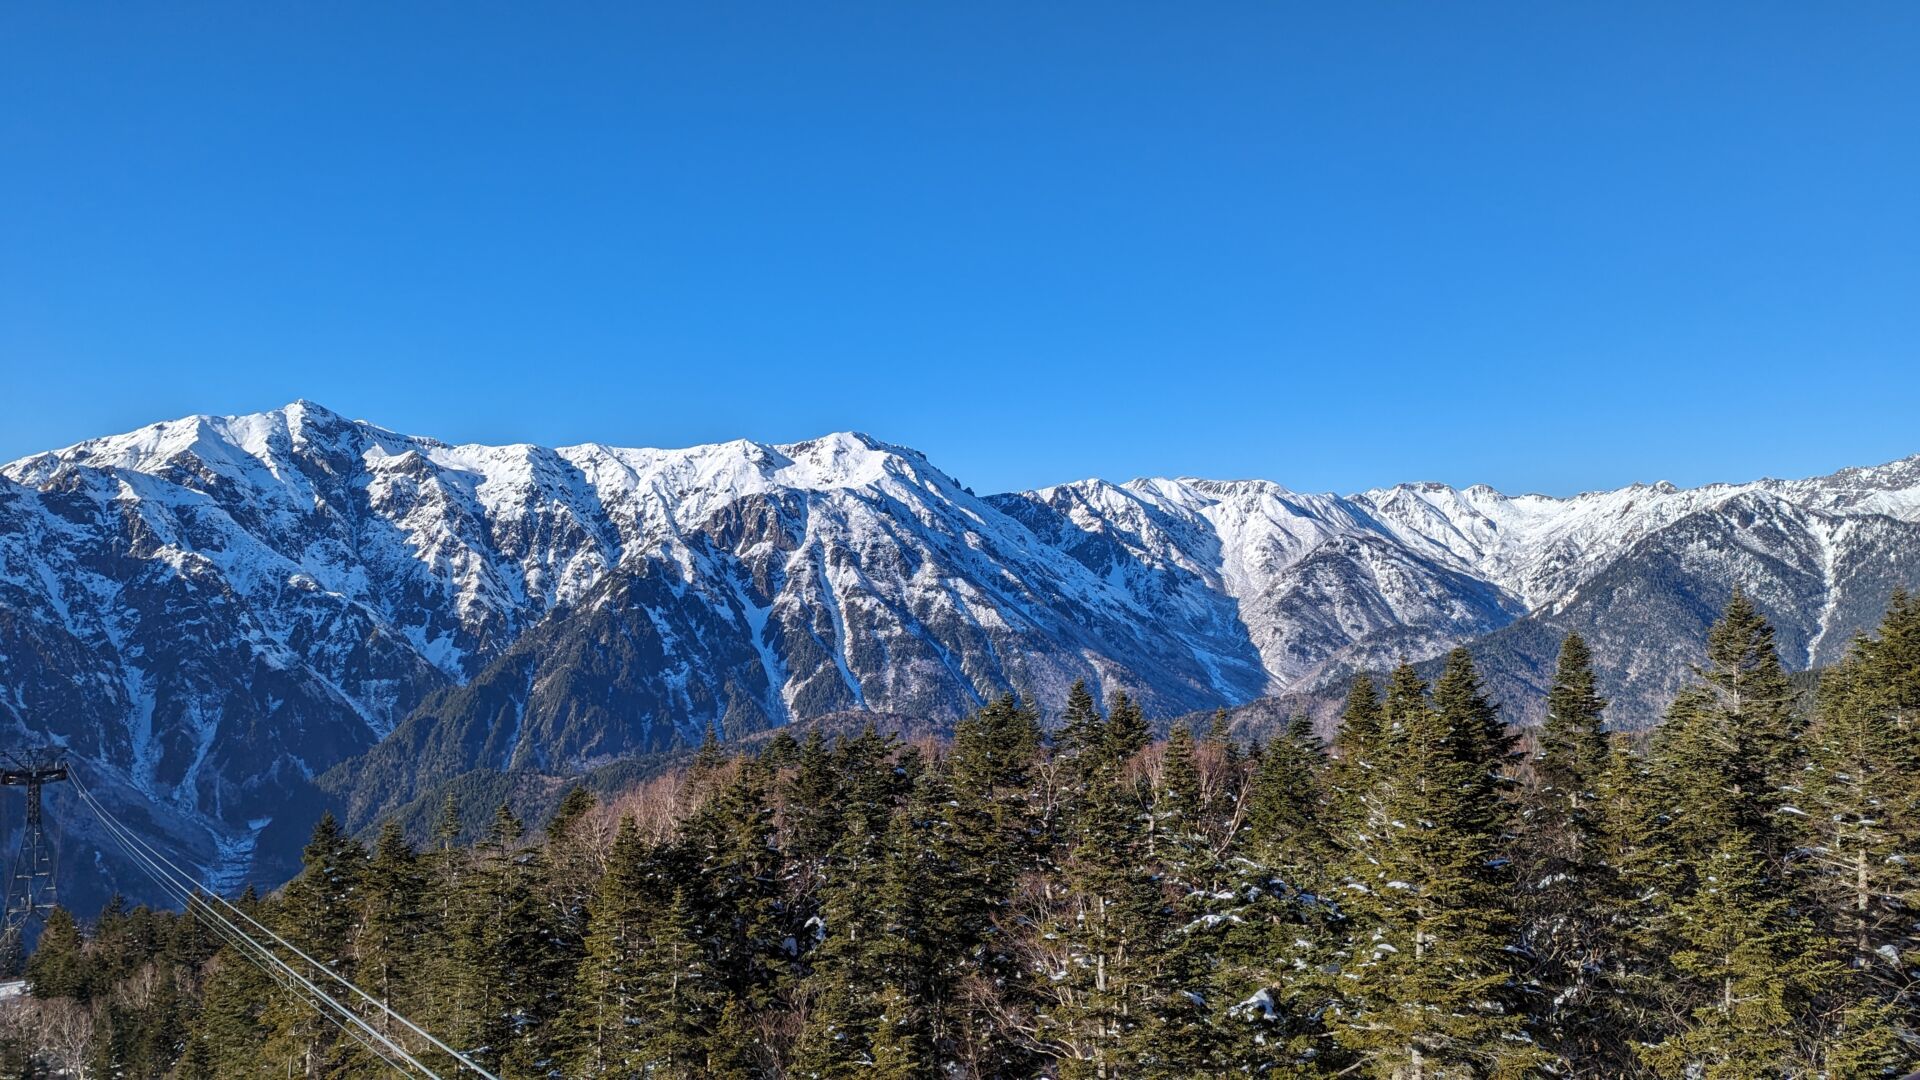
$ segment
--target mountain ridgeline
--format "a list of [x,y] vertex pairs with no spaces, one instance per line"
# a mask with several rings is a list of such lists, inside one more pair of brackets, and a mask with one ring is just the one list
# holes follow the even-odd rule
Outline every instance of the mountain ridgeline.
[[[1249,730],[1277,698],[1328,718],[1352,673],[1433,659],[1469,642],[1506,717],[1538,721],[1560,637],[1583,634],[1619,727],[1650,725],[1689,675],[1714,614],[1739,585],[1777,629],[1782,658],[1796,670],[1832,664],[1902,586],[1920,586],[1920,458],[1813,479],[1680,489],[1645,485],[1561,499],[1419,483],[1343,496],[1296,493],[1266,481],[1099,480],[979,498],[916,452],[852,433],[778,446],[742,441],[680,450],[456,445],[399,434],[301,402],[264,414],[183,419],[22,459],[0,468],[0,720],[16,743],[61,746],[100,795],[224,887],[283,876],[308,821],[330,804],[356,829],[472,775],[563,777],[698,743],[710,728],[728,739],[863,710],[949,725],[1009,691],[1053,704],[1076,682],[1128,694],[1153,718],[1237,708]],[[139,880],[108,859],[82,890],[143,892]]]

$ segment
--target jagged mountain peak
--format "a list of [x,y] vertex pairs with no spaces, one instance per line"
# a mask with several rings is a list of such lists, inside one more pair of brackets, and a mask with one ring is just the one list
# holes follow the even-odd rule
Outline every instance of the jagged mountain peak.
[[844,431],[780,445],[741,439],[670,449],[585,443],[551,449],[535,444],[450,443],[432,436],[406,435],[344,415],[303,397],[275,409],[236,415],[199,414],[157,422],[123,433],[86,440],[61,449],[29,455],[0,467],[8,477],[29,484],[62,465],[158,473],[185,454],[214,466],[247,458],[271,469],[292,450],[349,451],[382,459],[417,454],[445,467],[482,473],[531,460],[606,457],[646,472],[680,473],[693,482],[726,482],[732,475],[757,477],[765,483],[820,490],[871,484],[904,468],[933,476],[957,489],[959,485],[929,465],[922,453],[855,431]]
[[303,398],[278,408],[250,414],[224,415],[200,414],[157,422],[123,433],[86,440],[60,449],[30,455],[0,467],[0,472],[22,482],[33,483],[65,466],[143,472],[158,475],[189,460],[197,460],[215,473],[236,479],[257,466],[273,471],[285,465],[289,455],[298,451],[323,453],[360,452],[362,444],[377,445],[394,454],[416,441],[364,421],[352,420]]
[[1754,579],[1796,662],[1828,662],[1894,584],[1920,584],[1920,457],[1811,479],[1683,488],[1657,483],[1561,498],[1417,482],[1344,495],[1296,491],[1273,481],[1148,476],[1118,484],[1093,479],[978,499],[917,451],[850,430],[782,444],[739,439],[680,448],[461,443],[398,433],[303,400],[257,414],[182,417],[0,466],[0,722],[62,740],[125,791],[164,802],[208,835],[176,837],[187,851],[239,844],[278,791],[378,743],[393,777],[411,776],[430,747],[452,747],[448,768],[562,768],[697,737],[710,722],[731,733],[851,708],[950,718],[1010,688],[1052,704],[1073,679],[1131,691],[1162,714],[1235,703],[1495,634],[1525,634],[1528,657],[1574,624],[1651,676],[1620,698],[1643,708],[1687,643],[1605,631],[1646,615],[1630,604],[1657,583],[1685,582],[1686,611],[1697,614],[1732,582]]

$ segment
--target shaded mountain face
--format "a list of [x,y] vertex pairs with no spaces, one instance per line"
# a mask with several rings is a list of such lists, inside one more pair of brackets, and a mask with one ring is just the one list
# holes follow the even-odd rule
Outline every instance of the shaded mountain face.
[[[950,721],[1009,688],[1054,706],[1074,679],[1135,694],[1159,716],[1329,690],[1348,674],[1474,642],[1513,714],[1527,716],[1561,634],[1577,628],[1593,641],[1623,723],[1650,721],[1688,669],[1712,615],[1738,583],[1776,620],[1789,664],[1826,664],[1876,619],[1893,587],[1920,584],[1920,459],[1814,479],[1680,489],[1657,484],[1559,499],[1422,483],[1341,496],[1294,493],[1273,483],[1158,479],[1080,483],[978,499],[916,452],[850,433],[776,447],[743,441],[681,450],[457,446],[389,431],[301,402],[262,415],[186,418],[24,459],[0,468],[0,722],[16,742],[62,744],[104,795],[222,883],[270,870],[308,823],[291,810],[340,799],[360,822],[472,769],[564,774],[697,741],[709,726],[732,738],[799,720],[865,709]],[[105,861],[106,883],[141,894]]]

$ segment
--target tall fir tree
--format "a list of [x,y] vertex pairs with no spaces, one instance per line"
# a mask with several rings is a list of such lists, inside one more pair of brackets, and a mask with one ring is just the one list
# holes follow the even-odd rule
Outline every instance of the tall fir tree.
[[[1108,756],[1083,799],[1064,873],[1063,891],[1045,939],[1055,944],[1033,968],[1039,1005],[1036,1026],[1042,1041],[1059,1060],[1061,1077],[1112,1077],[1138,1073],[1148,1055],[1167,912],[1150,854],[1149,814],[1124,776],[1124,759],[1110,743]],[[1116,701],[1116,713],[1129,706]]]
[[1110,700],[1103,732],[1104,752],[1108,759],[1124,763],[1146,747],[1151,740],[1152,730],[1137,702],[1123,691],[1115,691]]
[[71,998],[84,1001],[91,996],[90,976],[82,932],[71,911],[57,906],[47,917],[35,949],[26,962],[25,976],[32,993],[40,998]]
[[1389,747],[1380,698],[1372,679],[1362,672],[1350,682],[1335,742],[1337,754],[1328,773],[1329,830],[1337,844],[1350,851],[1365,831],[1371,813],[1369,806],[1374,785],[1383,779]]
[[[952,871],[955,890],[943,914],[958,946],[967,951],[966,974],[978,986],[1012,987],[1022,976],[1016,945],[1005,928],[1018,881],[1041,865],[1052,837],[1035,826],[1038,815],[1035,774],[1044,744],[1037,710],[1008,693],[956,726],[945,772],[953,796],[940,812],[940,858]],[[950,1051],[971,1070],[1016,1075],[1033,1068],[1032,1055],[1002,1025],[1003,1002],[989,993],[964,994],[944,1021]]]
[[1464,648],[1456,648],[1447,654],[1441,674],[1433,687],[1433,702],[1449,726],[1456,729],[1454,737],[1461,741],[1466,758],[1481,763],[1485,784],[1492,789],[1505,791],[1512,788],[1506,770],[1516,757],[1516,739],[1499,716],[1498,711],[1486,695],[1470,653]]
[[1795,708],[1795,694],[1774,645],[1774,631],[1745,594],[1736,592],[1708,634],[1706,664],[1696,669],[1700,682],[1676,696],[1651,748],[1663,772],[1674,821],[1684,843],[1694,851],[1709,850],[1736,831],[1753,838],[1767,859],[1778,864],[1793,847],[1793,823],[1780,817],[1781,788],[1797,785],[1803,723]]
[[[303,853],[303,870],[282,892],[275,912],[279,933],[307,956],[349,981],[357,977],[351,948],[360,911],[360,891],[364,882],[366,853],[328,813],[318,822]],[[305,994],[289,990],[273,996],[263,1015],[269,1032],[262,1059],[283,1064],[298,1075],[317,1078],[365,1063],[364,1051],[344,1036],[340,1028],[316,1011]],[[282,958],[318,983],[326,978],[302,957],[288,953]]]
[[1522,919],[1522,944],[1529,961],[1529,988],[1535,996],[1536,1034],[1546,1048],[1560,1056],[1564,1070],[1579,1076],[1613,1076],[1631,1065],[1624,1025],[1613,1006],[1619,1001],[1607,974],[1617,969],[1624,945],[1619,933],[1625,899],[1604,843],[1603,796],[1611,749],[1602,725],[1606,701],[1598,694],[1590,649],[1576,633],[1563,640],[1531,771],[1518,838],[1519,887],[1516,893]]
[[1284,734],[1266,747],[1252,773],[1246,802],[1244,851],[1294,888],[1317,892],[1331,886],[1334,849],[1324,788],[1327,763],[1323,748],[1305,717],[1296,717]]
[[[353,940],[354,967],[360,984],[374,997],[404,1015],[413,1011],[421,993],[417,978],[420,958],[431,946],[431,937],[441,929],[427,920],[426,879],[415,851],[407,842],[397,822],[389,821],[382,827],[364,871],[360,893],[361,913]],[[382,1011],[373,1021],[383,1034],[395,1035],[392,1019]]]
[[1511,951],[1513,926],[1499,872],[1498,796],[1489,776],[1486,732],[1465,721],[1466,697],[1456,696],[1451,718],[1430,703],[1417,674],[1403,663],[1391,677],[1384,716],[1392,779],[1375,783],[1371,823],[1359,836],[1350,871],[1353,881],[1343,908],[1351,912],[1334,1035],[1370,1075],[1397,1080],[1461,1075],[1518,1076],[1543,1058],[1533,1044],[1517,999]]
[[740,997],[730,993],[700,932],[696,905],[683,887],[658,909],[635,971],[637,991],[633,1001],[639,1065],[633,1072],[615,1072],[610,1075],[658,1076],[670,1080],[744,1080],[757,1074],[756,1065],[762,1058],[760,1041],[746,1021],[747,1009]]
[[1804,719],[1796,707],[1796,694],[1777,652],[1774,630],[1744,591],[1736,590],[1719,619],[1710,628],[1707,640],[1707,662],[1698,672],[1713,696],[1713,706],[1727,715],[1743,732],[1766,777],[1776,781],[1790,773]]
[[1757,1077],[1811,1075],[1818,1051],[1808,1040],[1810,1013],[1818,994],[1838,977],[1838,967],[1823,957],[1814,928],[1796,913],[1768,873],[1762,852],[1752,838],[1737,830],[1722,838],[1701,860],[1698,888],[1673,908],[1671,967],[1686,984],[1693,1005],[1681,1029],[1641,1053],[1657,1076],[1686,1080],[1746,1080]]
[[756,1035],[748,1047],[723,1046],[721,1042],[751,1032],[754,1019],[772,1007],[794,974],[795,946],[802,931],[784,897],[781,856],[775,846],[775,808],[770,798],[768,770],[750,758],[735,760],[732,776],[686,826],[684,839],[694,876],[684,895],[691,906],[691,923],[732,1012],[723,1011],[708,1032],[705,1050],[711,1062],[733,1055],[763,1056],[768,1052]]
[[870,813],[864,807],[848,806],[841,835],[830,856],[822,888],[824,895],[817,925],[821,940],[809,957],[812,969],[806,981],[807,1019],[791,1071],[795,1076],[821,1079],[860,1076],[874,1063],[874,1037],[883,1009],[877,996],[893,974],[884,964],[881,951],[888,915],[879,905],[879,894],[884,883],[885,838],[874,831]]
[[1060,755],[1069,760],[1075,760],[1095,751],[1104,743],[1104,721],[1093,695],[1084,680],[1076,680],[1071,686],[1063,708],[1061,720],[1055,732],[1054,742]]
[[1823,677],[1817,716],[1807,736],[1808,758],[1799,786],[1805,810],[1797,816],[1803,847],[1792,864],[1829,933],[1841,942],[1851,975],[1842,988],[1850,1010],[1851,1039],[1891,1038],[1915,1041],[1920,994],[1911,973],[1920,967],[1920,784],[1920,735],[1911,722],[1920,679],[1920,652],[1903,655],[1903,645],[1920,639],[1920,608],[1902,594],[1896,595],[1876,638],[1857,639],[1847,658]]
[[590,910],[584,958],[576,969],[567,1019],[567,1055],[570,1073],[582,1077],[615,1076],[639,1072],[646,1064],[640,1030],[634,1022],[643,991],[639,968],[641,956],[649,943],[650,913],[662,900],[649,871],[649,855],[632,815],[622,817]]

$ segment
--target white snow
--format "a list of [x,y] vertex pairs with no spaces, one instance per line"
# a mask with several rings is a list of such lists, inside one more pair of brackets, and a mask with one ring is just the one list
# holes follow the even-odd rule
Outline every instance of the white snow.
[[[1154,664],[1163,677],[1231,701],[1289,687],[1370,634],[1412,627],[1429,633],[1403,647],[1428,654],[1529,610],[1552,609],[1633,544],[1693,512],[1749,499],[1803,525],[1827,599],[1807,657],[1829,648],[1845,557],[1871,514],[1920,523],[1920,457],[1813,479],[1681,487],[1645,484],[1563,498],[1411,483],[1347,495],[1297,492],[1270,481],[1143,478],[1119,485],[1091,479],[992,500],[976,498],[916,452],[849,431],[784,445],[737,441],[675,449],[458,445],[399,434],[298,401],[275,411],[236,417],[188,416],[0,466],[0,597],[31,618],[56,621],[113,659],[117,767],[138,785],[192,810],[195,773],[220,735],[212,691],[198,710],[171,700],[165,717],[194,731],[160,731],[120,582],[92,559],[136,531],[149,572],[206,593],[229,592],[235,650],[342,699],[376,737],[392,726],[399,683],[355,675],[355,652],[377,642],[458,683],[553,608],[588,597],[615,569],[657,559],[680,574],[677,599],[709,603],[717,624],[744,629],[769,684],[768,711],[787,719],[797,687],[820,672],[788,670],[789,636],[813,626],[845,701],[883,709],[931,679],[967,696],[1016,673],[1043,697],[1084,676],[1106,690]],[[669,648],[696,650],[701,627],[660,621]],[[56,512],[46,500],[52,490],[97,507],[94,519]],[[664,666],[665,682],[699,677],[683,651]],[[721,551],[709,529],[720,520],[740,541]],[[888,650],[912,646],[918,668],[892,664]]]

